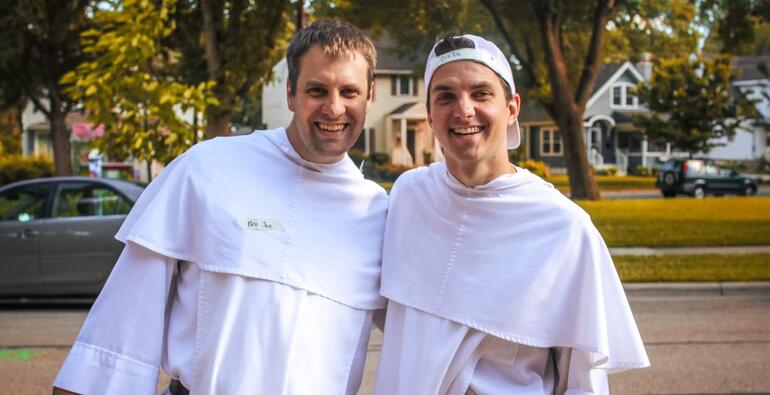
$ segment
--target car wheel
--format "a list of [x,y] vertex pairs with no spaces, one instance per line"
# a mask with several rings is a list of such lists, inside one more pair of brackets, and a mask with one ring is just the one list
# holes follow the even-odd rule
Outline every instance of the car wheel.
[[706,192],[705,187],[701,186],[696,186],[693,191],[693,197],[700,199],[704,198],[706,196]]
[[661,192],[664,198],[672,198],[676,196],[676,192],[675,191],[663,190]]
[[675,185],[675,181],[676,181],[674,173],[670,172],[666,172],[663,177],[663,181],[664,185],[670,189],[674,187]]
[[751,196],[755,195],[757,193],[757,189],[755,186],[751,185],[746,185],[743,191],[742,195]]

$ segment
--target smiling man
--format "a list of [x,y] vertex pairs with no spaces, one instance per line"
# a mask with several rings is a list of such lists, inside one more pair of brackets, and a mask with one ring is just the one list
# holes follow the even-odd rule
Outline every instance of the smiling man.
[[288,107],[295,113],[289,127],[202,142],[172,162],[140,197],[116,237],[127,245],[90,313],[54,384],[56,393],[107,394],[155,394],[160,367],[173,379],[165,394],[355,394],[361,380],[373,310],[385,307],[378,292],[383,232],[388,200],[383,188],[365,179],[346,153],[361,133],[371,100],[376,56],[372,42],[356,27],[340,21],[319,21],[297,32],[288,49]]
[[445,161],[404,173],[393,186],[385,238],[381,292],[389,301],[380,363],[375,386],[376,395],[513,394],[607,394],[607,373],[650,365],[621,285],[605,245],[587,214],[542,179],[509,163],[507,150],[520,144],[518,118],[520,103],[508,60],[493,43],[474,35],[446,36],[435,45],[428,58],[426,72],[428,120],[441,145]]

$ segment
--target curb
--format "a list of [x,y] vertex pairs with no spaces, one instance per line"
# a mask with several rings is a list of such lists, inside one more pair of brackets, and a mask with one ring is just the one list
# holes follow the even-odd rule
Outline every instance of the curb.
[[699,255],[712,254],[716,255],[723,254],[742,254],[765,253],[770,253],[770,246],[766,245],[753,245],[751,246],[728,246],[706,247],[611,247],[609,250],[611,256],[639,256],[662,255]]
[[647,296],[666,297],[701,297],[705,296],[720,297],[738,297],[743,296],[762,297],[766,297],[770,298],[770,282],[764,281],[756,282],[683,282],[661,283],[624,283],[623,286],[628,297],[643,297]]

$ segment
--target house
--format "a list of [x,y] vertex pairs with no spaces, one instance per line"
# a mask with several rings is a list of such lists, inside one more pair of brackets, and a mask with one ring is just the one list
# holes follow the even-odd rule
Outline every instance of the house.
[[766,124],[770,119],[770,76],[761,72],[760,65],[764,64],[770,67],[770,55],[761,55],[759,56],[737,56],[733,58],[732,69],[736,77],[733,83],[734,92],[741,94],[751,100],[755,100],[754,106],[762,120],[745,123],[736,132],[732,138],[723,138],[716,141],[725,145],[712,149],[706,156],[713,159],[730,160],[757,160],[761,158],[770,159],[770,141]]
[[[50,129],[50,124],[46,116],[35,108],[29,101],[21,115],[22,129],[21,135],[22,143],[22,155],[27,156],[44,157],[53,159],[53,144]],[[91,124],[87,119],[85,114],[79,111],[74,111],[67,114],[65,118],[65,125],[70,132],[71,155],[74,174],[89,174],[89,155],[92,149],[90,143],[91,139],[103,134],[103,128],[93,128]],[[110,178],[118,178],[144,180],[148,180],[146,166],[136,160],[128,162],[102,162],[103,176]]]
[[[377,42],[378,59],[374,83],[373,101],[369,110],[363,132],[353,148],[368,154],[379,152],[392,153],[398,139],[403,142],[414,160],[414,165],[422,165],[437,160],[441,157],[438,143],[428,125],[425,104],[426,96],[423,78],[415,75],[416,62],[399,58],[390,48],[390,43],[386,38]],[[289,73],[285,57],[273,69],[274,80],[262,87],[262,118],[267,128],[285,127],[289,125],[293,114],[287,109],[286,80]]]
[[[647,56],[637,65],[627,62],[605,64],[599,71],[591,97],[587,101],[583,124],[585,133],[584,139],[588,153],[588,159],[591,165],[598,169],[610,167],[618,168],[619,173],[624,174],[640,166],[645,167],[656,167],[672,154],[670,144],[652,144],[642,131],[632,123],[632,115],[647,113],[646,109],[633,92],[637,84],[650,76],[653,66]],[[556,124],[538,103],[527,102],[525,97],[520,119],[523,132],[523,141],[525,157],[545,162],[554,169],[562,169],[567,166],[561,136]]]

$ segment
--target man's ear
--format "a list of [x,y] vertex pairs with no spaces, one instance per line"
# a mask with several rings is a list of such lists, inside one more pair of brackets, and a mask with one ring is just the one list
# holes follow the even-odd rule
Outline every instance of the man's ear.
[[288,107],[290,111],[294,112],[295,110],[295,105],[294,101],[295,99],[291,89],[291,81],[287,78],[286,84],[287,100]]
[[519,115],[520,109],[521,100],[519,94],[514,94],[511,100],[508,104],[509,114],[508,125],[513,125]]

